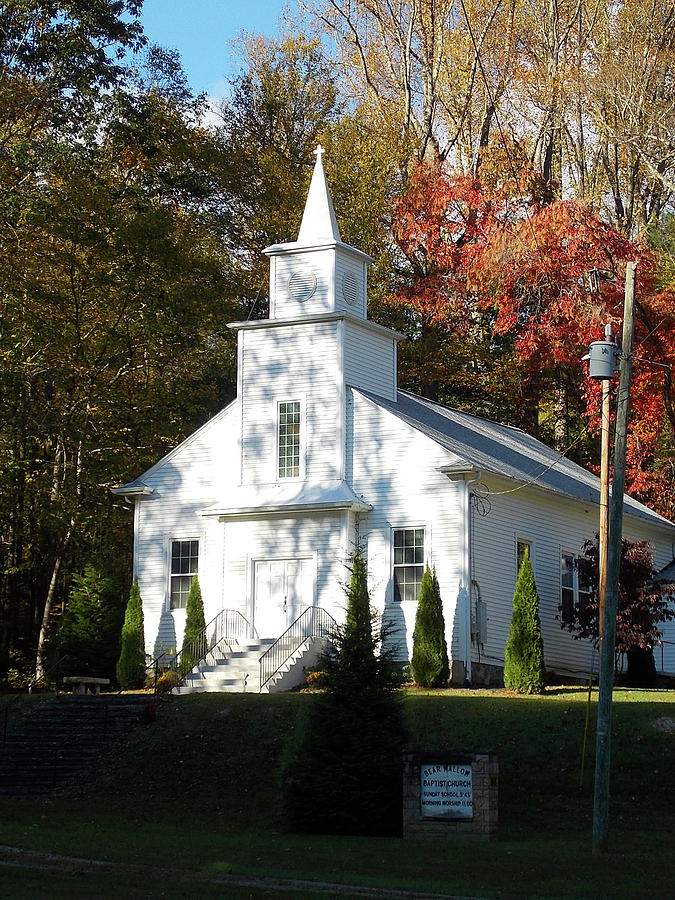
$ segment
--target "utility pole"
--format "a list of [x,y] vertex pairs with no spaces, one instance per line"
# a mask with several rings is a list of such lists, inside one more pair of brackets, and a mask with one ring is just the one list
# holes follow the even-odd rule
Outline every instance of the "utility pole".
[[[599,579],[598,594],[599,650],[601,654],[606,589],[607,569],[607,558],[609,527],[609,469],[610,447],[610,380],[606,377],[602,382],[602,406],[601,417],[602,421],[601,440],[601,473],[599,535]],[[605,325],[605,342],[613,342],[612,325]]]
[[626,458],[626,448],[633,352],[634,306],[636,262],[628,262],[626,269],[623,333],[616,420],[613,485],[610,512],[607,578],[600,666],[597,721],[593,824],[593,853],[603,852],[607,845],[609,792],[612,697],[615,662],[616,619],[618,602],[618,586],[621,549]]

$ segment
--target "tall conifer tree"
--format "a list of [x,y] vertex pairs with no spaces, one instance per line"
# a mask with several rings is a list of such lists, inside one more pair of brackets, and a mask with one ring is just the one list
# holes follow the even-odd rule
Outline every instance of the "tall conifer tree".
[[369,603],[366,564],[361,553],[357,552],[353,560],[352,575],[348,590],[346,621],[331,637],[321,663],[324,673],[325,693],[312,698],[288,749],[282,778],[284,810],[290,826],[297,831],[336,833],[373,834],[400,833],[403,727],[399,705],[393,692],[392,668],[388,653],[380,651],[382,634]]
[[197,575],[195,574],[192,580],[186,603],[186,621],[183,642],[183,647],[180,665],[181,674],[184,675],[202,660],[206,653],[205,619],[202,595]]
[[543,693],[545,685],[544,649],[539,614],[539,599],[529,554],[526,550],[520,567],[513,602],[513,611],[509,634],[505,650],[504,687],[519,693]]
[[144,625],[141,595],[138,583],[135,579],[132,586],[126,609],[121,639],[121,651],[117,666],[117,678],[121,687],[127,689],[141,688],[144,682],[146,660],[144,643]]
[[413,639],[413,653],[411,663],[411,669],[414,681],[424,687],[446,686],[449,678],[449,664],[445,634],[445,626],[440,588],[436,574],[427,567],[422,579],[418,601]]

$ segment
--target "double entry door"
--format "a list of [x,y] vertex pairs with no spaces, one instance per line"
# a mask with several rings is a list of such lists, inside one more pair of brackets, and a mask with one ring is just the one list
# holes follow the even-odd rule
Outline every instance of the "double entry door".
[[259,638],[278,638],[305,608],[313,604],[314,596],[314,560],[310,558],[292,558],[290,559],[263,559],[254,561],[253,586],[253,622]]

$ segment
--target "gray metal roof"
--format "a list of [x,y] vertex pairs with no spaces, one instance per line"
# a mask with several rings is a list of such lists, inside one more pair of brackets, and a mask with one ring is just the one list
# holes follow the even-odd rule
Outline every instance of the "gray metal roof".
[[660,570],[652,580],[656,582],[666,582],[670,583],[675,582],[675,559],[674,559]]
[[[599,504],[600,482],[597,477],[520,429],[487,420],[399,390],[396,403],[364,391],[359,392],[467,463],[472,467],[577,500]],[[675,528],[675,524],[625,494],[625,512],[661,526]]]

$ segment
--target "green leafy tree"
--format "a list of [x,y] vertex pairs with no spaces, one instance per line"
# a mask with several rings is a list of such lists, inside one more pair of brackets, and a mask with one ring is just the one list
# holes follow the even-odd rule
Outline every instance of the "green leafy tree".
[[[24,141],[22,110],[5,110],[17,118],[14,132],[0,119],[0,134],[7,157],[0,153],[0,395],[8,400],[0,425],[0,518],[3,522],[0,569],[10,575],[0,581],[0,671],[14,648],[36,653],[36,674],[43,672],[45,649],[74,572],[99,552],[128,564],[129,512],[112,500],[108,488],[149,465],[233,396],[234,345],[224,323],[239,316],[222,298],[230,281],[223,236],[229,214],[223,201],[224,156],[220,142],[198,123],[201,105],[189,96],[170,58],[153,49],[145,71],[137,78],[116,68],[113,88],[78,106],[76,119],[69,103],[71,87],[64,88],[69,111],[64,120],[33,123]],[[4,78],[22,83],[29,75],[12,66],[0,72],[0,88]],[[13,188],[14,171],[19,170],[20,190]],[[0,112],[9,95],[0,90]],[[95,4],[120,10],[124,4]]]
[[324,674],[325,693],[309,698],[310,702],[287,751],[282,774],[282,791],[285,816],[294,830],[331,833],[382,834],[400,833],[401,810],[402,752],[404,733],[399,703],[395,693],[391,652],[382,651],[382,643],[386,635],[369,604],[366,566],[361,552],[354,556],[345,624],[332,635],[321,663]]
[[186,621],[180,663],[180,671],[183,676],[202,660],[207,649],[204,631],[206,625],[202,595],[197,575],[193,576],[186,603]]
[[445,626],[440,588],[436,574],[427,567],[424,573],[420,588],[413,638],[413,653],[411,661],[411,669],[414,681],[424,687],[446,686],[449,678],[449,663],[445,633]]
[[146,662],[142,602],[138,582],[135,580],[132,586],[126,609],[121,638],[121,650],[116,670],[118,681],[122,688],[128,689],[141,688],[144,683]]
[[543,693],[545,685],[544,649],[539,616],[539,599],[529,553],[525,552],[520,568],[513,600],[513,610],[509,634],[505,649],[504,686],[518,693]]
[[55,642],[55,649],[59,656],[66,656],[70,667],[79,674],[89,674],[106,677],[114,676],[116,662],[120,651],[119,637],[123,611],[114,579],[94,565],[87,565],[83,574],[73,574],[73,584]]
[[[0,5],[0,255],[0,307],[3,311],[0,332],[0,394],[7,403],[0,425],[0,519],[4,523],[0,547],[0,623],[0,672],[12,653],[35,653],[34,622],[40,618],[48,590],[58,583],[63,601],[70,574],[61,564],[63,544],[70,542],[69,518],[64,523],[58,503],[52,503],[52,492],[58,495],[59,465],[52,455],[52,433],[46,423],[52,416],[50,373],[38,346],[47,328],[32,330],[31,306],[40,308],[42,323],[53,321],[50,303],[56,299],[50,274],[53,248],[48,241],[36,246],[33,226],[37,218],[48,231],[51,213],[39,203],[53,174],[59,174],[58,145],[84,145],[86,122],[91,123],[102,94],[108,94],[124,81],[125,53],[139,50],[144,41],[139,20],[141,0],[7,0]],[[24,280],[27,267],[44,272],[44,291],[31,295]],[[64,347],[56,351],[76,369],[80,367],[67,338]],[[61,323],[55,320],[47,335],[48,346],[57,345]],[[25,332],[16,333],[24,308],[27,314]],[[96,125],[88,131],[95,137]]]

